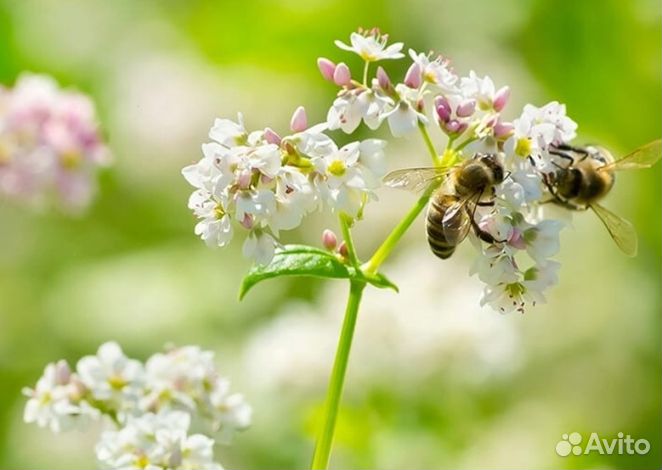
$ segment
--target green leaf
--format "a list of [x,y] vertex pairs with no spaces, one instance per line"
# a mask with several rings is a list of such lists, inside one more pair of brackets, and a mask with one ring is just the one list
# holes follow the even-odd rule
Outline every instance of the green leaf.
[[366,278],[367,282],[376,287],[381,288],[389,288],[395,291],[395,292],[399,292],[399,287],[384,275],[380,273],[377,273]]
[[287,245],[277,250],[270,264],[262,266],[258,265],[253,266],[243,280],[240,290],[239,299],[241,300],[251,288],[261,281],[282,276],[302,276],[337,279],[352,279],[367,283],[379,288],[389,288],[399,292],[398,287],[384,275],[380,273],[368,275],[353,267],[346,265],[334,254],[314,247],[303,245]]
[[270,264],[262,266],[253,266],[243,280],[240,290],[239,298],[242,299],[251,288],[258,283],[267,279],[283,276],[304,276],[324,278],[347,279],[357,277],[354,270],[351,270],[332,253],[313,247],[302,245],[287,245],[277,250]]

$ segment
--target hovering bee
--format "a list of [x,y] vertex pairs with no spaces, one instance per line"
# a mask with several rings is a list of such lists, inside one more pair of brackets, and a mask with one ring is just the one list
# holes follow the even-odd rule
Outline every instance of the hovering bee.
[[568,162],[566,166],[555,164],[558,169],[550,173],[543,173],[543,180],[552,196],[551,202],[572,210],[586,210],[590,208],[601,220],[620,249],[629,256],[637,255],[637,234],[631,223],[603,207],[597,202],[608,194],[615,183],[615,171],[649,168],[662,157],[662,140],[656,140],[639,148],[627,155],[617,160],[606,149],[597,146],[575,147],[564,144],[555,146],[550,152]]
[[504,181],[504,168],[496,154],[477,154],[455,166],[445,169],[432,167],[404,169],[394,171],[385,176],[384,181],[387,186],[405,189],[415,192],[430,191],[431,195],[426,218],[426,230],[428,242],[433,253],[441,259],[447,259],[452,255],[456,248],[466,237],[472,227],[478,236],[489,243],[495,242],[493,236],[480,228],[474,218],[477,206],[494,206],[494,200],[483,201],[484,196],[494,199],[494,187]]

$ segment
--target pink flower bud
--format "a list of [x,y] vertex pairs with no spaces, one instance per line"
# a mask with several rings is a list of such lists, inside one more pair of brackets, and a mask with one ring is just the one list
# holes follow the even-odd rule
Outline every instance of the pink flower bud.
[[523,236],[523,232],[517,228],[513,228],[512,232],[508,240],[508,244],[520,250],[526,249],[526,243]]
[[351,84],[351,73],[349,67],[344,63],[340,63],[336,66],[333,77],[333,81],[339,86],[347,86]]
[[504,139],[508,137],[513,133],[514,129],[514,125],[512,123],[499,121],[493,126],[494,136],[498,139]]
[[379,66],[376,73],[378,84],[382,90],[388,93],[393,89],[392,83],[385,70],[380,66]]
[[307,118],[305,109],[303,106],[299,106],[295,111],[292,116],[290,124],[290,127],[293,132],[301,132],[307,129]]
[[246,171],[242,171],[239,175],[237,179],[237,186],[241,189],[248,189],[250,186],[252,178],[252,174],[250,170]]
[[245,213],[244,216],[243,220],[240,222],[242,226],[248,230],[252,230],[254,221],[252,216],[253,215]]
[[327,80],[333,82],[334,80],[334,74],[336,66],[333,62],[326,58],[320,57],[317,61],[318,67],[323,77]]
[[497,91],[495,95],[493,103],[493,107],[495,111],[500,112],[506,105],[508,101],[510,94],[510,89],[508,86],[504,86]]
[[263,136],[266,142],[270,144],[280,145],[281,141],[281,137],[274,131],[270,128],[265,128]]
[[442,96],[438,96],[434,101],[435,109],[440,122],[447,123],[450,119],[451,113],[451,109],[449,104],[447,100]]
[[323,231],[322,238],[322,244],[326,249],[331,251],[335,249],[337,245],[337,238],[336,234],[332,231],[328,229]]
[[261,174],[260,180],[262,184],[267,185],[271,183],[271,182],[275,179],[264,174]]
[[445,124],[445,129],[450,133],[458,133],[461,126],[460,122],[454,119],[452,120],[451,120]]
[[348,250],[348,249],[346,244],[344,240],[339,246],[338,249],[339,254],[344,257],[347,257],[349,253]]
[[66,361],[60,359],[55,365],[55,380],[58,385],[65,385],[69,383],[71,376],[71,371],[69,366]]
[[405,76],[404,83],[410,88],[417,88],[421,85],[422,79],[422,75],[420,66],[418,63],[414,62],[409,68]]
[[457,106],[456,112],[457,116],[462,118],[471,116],[474,114],[476,106],[476,101],[472,99],[469,99],[464,101]]

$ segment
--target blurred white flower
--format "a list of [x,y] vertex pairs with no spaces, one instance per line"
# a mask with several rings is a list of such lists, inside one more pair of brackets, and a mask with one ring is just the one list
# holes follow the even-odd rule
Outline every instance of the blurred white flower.
[[46,366],[43,376],[39,379],[34,389],[24,388],[24,394],[29,398],[24,411],[24,421],[28,423],[35,423],[41,427],[49,427],[54,433],[69,429],[75,425],[84,423],[87,418],[93,418],[98,416],[98,411],[88,406],[86,402],[81,401],[85,388],[72,376],[69,366],[64,360]]
[[118,410],[126,403],[137,399],[144,381],[144,368],[139,361],[128,358],[123,352],[118,344],[114,342],[107,342],[100,346],[95,356],[85,356],[78,361],[76,369],[81,381],[96,400],[108,401],[116,405]]
[[79,93],[59,89],[56,82],[49,76],[22,74],[12,89],[0,92],[0,195],[38,205],[43,205],[54,202],[65,210],[79,212],[88,206],[96,189],[96,174],[99,168],[107,165],[110,161],[110,154],[102,141],[101,133],[97,125],[94,105],[88,97]]
[[178,411],[169,411],[156,414],[147,413],[139,417],[130,417],[122,429],[104,432],[96,449],[97,459],[104,467],[114,469],[160,469],[177,470],[182,469],[221,470],[221,466],[213,461],[213,440],[201,434],[188,435],[190,423],[190,414]]

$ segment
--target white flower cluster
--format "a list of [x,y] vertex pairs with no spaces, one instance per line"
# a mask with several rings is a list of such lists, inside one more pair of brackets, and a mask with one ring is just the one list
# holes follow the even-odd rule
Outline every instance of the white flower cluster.
[[240,115],[236,122],[226,119],[217,119],[208,134],[212,142],[202,145],[203,158],[197,163],[183,169],[183,176],[196,189],[189,199],[189,207],[200,220],[194,230],[209,246],[226,246],[233,236],[233,221],[248,233],[244,246],[244,254],[262,264],[267,264],[272,259],[280,230],[291,230],[300,224],[304,215],[324,205],[336,211],[356,217],[368,200],[372,199],[384,173],[383,154],[384,142],[376,139],[350,143],[340,148],[325,132],[325,124],[308,127],[305,111],[301,106],[294,113],[291,124],[292,134],[282,137],[270,129],[248,132]]
[[21,76],[12,89],[0,88],[0,195],[12,199],[39,205],[53,201],[64,209],[71,211],[80,211],[90,203],[96,186],[95,175],[98,168],[109,164],[110,156],[97,126],[94,105],[87,96],[74,92],[61,90],[53,79],[46,76],[25,74]]
[[[457,75],[445,57],[433,53],[425,54],[409,49],[409,67],[401,82],[394,82],[381,65],[371,73],[372,62],[405,59],[402,43],[388,44],[388,37],[373,29],[351,33],[350,45],[336,40],[337,47],[357,54],[364,62],[362,79],[356,80],[347,64],[319,57],[317,65],[324,78],[340,87],[337,96],[328,110],[326,122],[308,128],[303,107],[296,110],[291,123],[292,135],[281,137],[270,129],[247,133],[240,116],[238,123],[219,118],[210,132],[211,143],[203,145],[204,159],[183,170],[184,177],[196,188],[188,205],[200,219],[194,231],[211,246],[225,246],[231,238],[235,224],[249,231],[243,253],[261,263],[268,263],[273,255],[279,231],[297,227],[306,213],[322,205],[359,218],[364,204],[373,198],[386,166],[383,156],[384,141],[372,140],[351,143],[339,149],[325,132],[339,129],[350,135],[363,123],[374,131],[386,121],[394,137],[402,136],[420,128],[430,148],[435,150],[427,127],[437,127],[447,138],[446,152],[435,156],[435,166],[450,168],[480,152],[496,155],[503,168],[503,182],[496,185],[491,206],[479,206],[472,217],[483,232],[481,239],[472,236],[480,254],[472,269],[486,285],[482,301],[501,312],[523,311],[526,305],[544,301],[544,291],[557,282],[558,263],[550,259],[558,252],[562,221],[543,218],[539,203],[551,197],[544,181],[547,173],[556,171],[559,164],[552,148],[575,138],[577,124],[566,115],[565,105],[553,101],[542,107],[526,105],[520,117],[511,122],[501,116],[510,98],[510,87],[496,85],[489,76],[481,76],[472,71],[465,76]],[[336,240],[327,232],[323,238],[325,248],[335,247]]]
[[[496,242],[478,247],[480,255],[471,269],[486,285],[481,304],[488,304],[498,311],[504,313],[515,311],[524,312],[526,306],[546,301],[543,293],[558,282],[557,274],[560,264],[550,259],[560,250],[559,233],[565,225],[563,221],[541,217],[540,203],[545,196],[546,188],[543,182],[543,173],[559,163],[554,155],[548,152],[551,146],[570,141],[575,135],[576,123],[566,116],[565,106],[552,102],[540,108],[530,105],[526,105],[521,116],[510,126],[514,130],[504,144],[495,150],[504,150],[505,166],[510,175],[496,189],[495,206],[485,214],[478,210],[478,225],[492,236]],[[520,254],[528,255],[527,265]]]
[[[564,223],[556,220],[541,220],[539,206],[547,191],[542,178],[543,173],[554,170],[555,156],[549,153],[550,146],[568,142],[575,137],[576,123],[566,116],[565,107],[554,101],[540,108],[526,104],[520,117],[509,123],[500,116],[510,98],[509,86],[497,87],[489,76],[481,77],[471,70],[467,76],[457,76],[444,56],[409,51],[411,63],[402,82],[394,84],[384,69],[380,66],[371,80],[367,73],[370,61],[403,58],[401,43],[388,46],[378,31],[372,30],[351,36],[352,47],[337,44],[343,49],[355,52],[365,60],[363,82],[355,81],[347,65],[320,58],[317,63],[323,76],[342,88],[328,112],[327,121],[329,128],[353,133],[363,121],[370,129],[376,129],[386,120],[392,134],[397,137],[435,122],[448,139],[451,158],[469,158],[477,152],[498,154],[506,173],[504,182],[497,186],[493,206],[488,209],[479,207],[475,214],[477,224],[494,238],[493,244],[474,239],[479,255],[472,269],[486,285],[482,301],[500,312],[523,311],[526,305],[544,301],[543,292],[557,281],[558,263],[549,259],[559,251],[559,233]],[[531,263],[524,266],[519,253],[527,253]]]
[[105,416],[116,425],[116,429],[104,432],[97,448],[97,458],[104,467],[134,469],[215,469],[221,467],[213,461],[213,440],[202,434],[188,434],[192,418],[208,423],[214,432],[221,431],[224,440],[230,438],[234,431],[246,428],[251,422],[251,409],[240,394],[231,393],[229,381],[218,374],[213,361],[213,353],[194,346],[181,347],[153,355],[145,364],[126,357],[117,343],[109,342],[102,345],[95,356],[87,356],[80,359],[74,373],[65,361],[49,364],[34,389],[26,389],[25,393],[29,398],[25,408],[24,421],[59,432]]

